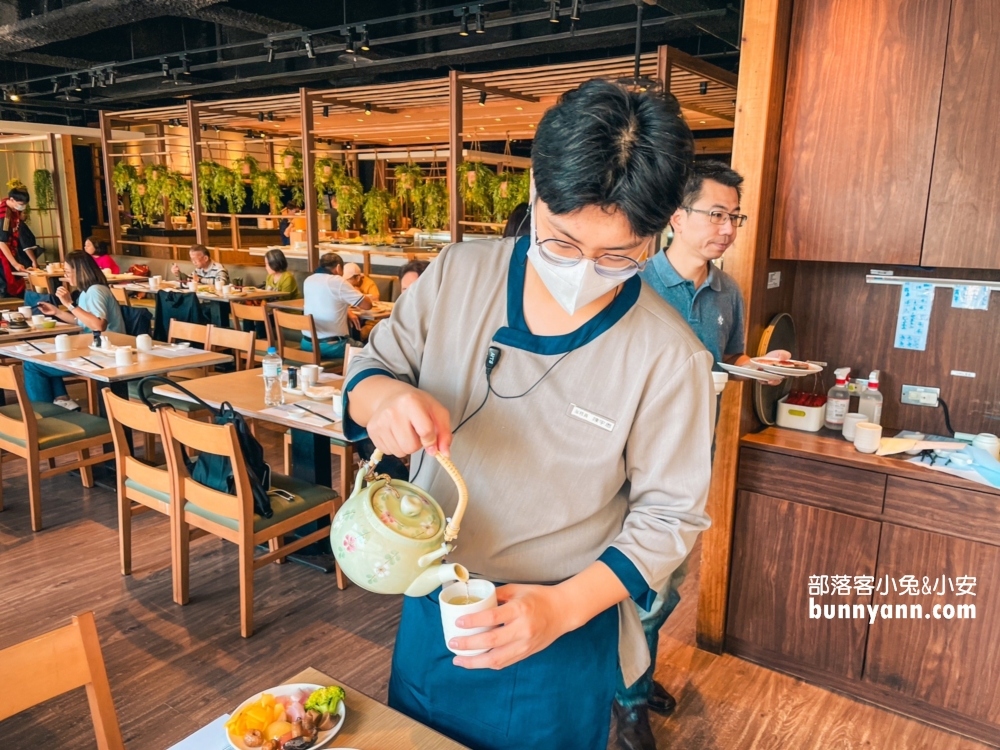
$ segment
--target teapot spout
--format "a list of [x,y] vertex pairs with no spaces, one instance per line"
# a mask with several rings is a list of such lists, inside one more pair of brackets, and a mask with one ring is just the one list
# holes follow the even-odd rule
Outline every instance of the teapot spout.
[[469,578],[469,572],[463,565],[451,563],[433,566],[421,573],[405,591],[405,595],[415,597],[426,596],[443,584],[449,584],[456,581],[467,582]]

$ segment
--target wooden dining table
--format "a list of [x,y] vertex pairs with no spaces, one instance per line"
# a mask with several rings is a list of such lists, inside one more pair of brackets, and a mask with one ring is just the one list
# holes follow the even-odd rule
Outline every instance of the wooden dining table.
[[22,329],[12,329],[8,327],[0,328],[0,347],[12,342],[17,342],[38,339],[50,338],[62,334],[75,334],[81,332],[82,328],[78,325],[68,324],[57,320],[56,326],[51,328],[44,328],[31,325]]
[[[206,302],[234,302],[239,303],[251,301],[261,301],[272,300],[284,296],[283,292],[258,289],[246,289],[226,295],[219,294],[213,291],[197,291],[198,300]],[[134,293],[150,293],[154,294],[158,291],[167,291],[183,293],[191,293],[190,289],[172,285],[168,286],[162,284],[158,290],[151,290],[147,284],[128,283],[120,286],[127,292]]]

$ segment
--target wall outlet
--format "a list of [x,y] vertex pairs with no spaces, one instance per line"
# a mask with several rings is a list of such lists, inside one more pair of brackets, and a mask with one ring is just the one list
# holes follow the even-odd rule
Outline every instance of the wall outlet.
[[772,289],[780,287],[781,279],[781,272],[780,271],[776,272],[769,272],[767,280],[767,289]]
[[904,404],[920,406],[937,407],[939,403],[940,388],[935,387],[928,387],[907,385],[903,385],[901,401]]

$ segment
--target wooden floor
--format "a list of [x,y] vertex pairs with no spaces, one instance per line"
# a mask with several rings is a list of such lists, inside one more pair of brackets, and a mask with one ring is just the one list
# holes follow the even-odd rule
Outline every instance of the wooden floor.
[[[392,643],[399,616],[400,598],[373,595],[355,586],[338,592],[334,578],[294,564],[268,566],[256,574],[255,636],[247,641],[239,636],[236,553],[233,547],[208,538],[194,542],[191,557],[191,603],[184,608],[172,604],[167,520],[152,512],[135,519],[133,576],[121,577],[118,567],[116,514],[112,492],[104,489],[83,490],[74,475],[44,481],[43,506],[47,528],[36,535],[30,531],[23,462],[10,460],[3,468],[6,511],[0,514],[0,649],[67,623],[72,614],[93,608],[126,745],[131,750],[163,750],[247,698],[311,665],[384,702],[386,698]],[[678,712],[669,719],[653,718],[660,747],[696,750],[884,748],[888,749],[973,750],[987,746],[894,715],[729,656],[715,656],[693,648],[697,567],[694,563],[682,590],[683,601],[662,632],[657,676],[679,700]],[[0,749],[96,748],[82,690],[0,723]],[[272,463],[279,466],[277,437],[265,440]]]

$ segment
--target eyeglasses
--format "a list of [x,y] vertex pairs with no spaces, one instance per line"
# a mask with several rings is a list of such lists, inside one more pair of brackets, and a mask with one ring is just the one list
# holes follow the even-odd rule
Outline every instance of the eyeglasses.
[[704,210],[683,206],[682,208],[690,213],[693,212],[708,215],[711,223],[717,225],[722,225],[730,221],[738,228],[744,225],[748,217],[741,214],[731,214],[727,212],[719,210]]
[[538,240],[536,235],[535,241],[541,255],[546,261],[560,267],[575,267],[582,259],[590,260],[595,263],[595,269],[599,275],[613,279],[626,279],[645,268],[647,261],[646,257],[641,262],[624,255],[606,253],[594,259],[586,257],[580,248],[571,243],[553,238],[542,240]]

